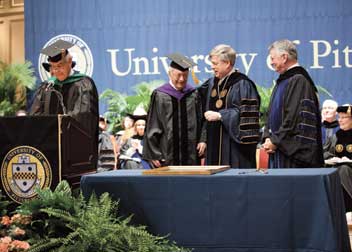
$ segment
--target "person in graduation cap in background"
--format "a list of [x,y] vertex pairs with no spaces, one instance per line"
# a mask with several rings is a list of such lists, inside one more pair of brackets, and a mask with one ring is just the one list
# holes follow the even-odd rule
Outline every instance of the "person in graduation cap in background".
[[340,128],[332,137],[327,140],[327,144],[328,146],[324,152],[325,163],[337,168],[339,173],[343,190],[346,212],[352,212],[352,105],[347,104],[337,107],[338,121]]
[[174,53],[167,56],[171,61],[168,73],[169,78],[169,82],[161,86],[153,91],[151,98],[144,138],[144,145],[143,158],[152,162],[155,167],[167,165],[200,165],[200,161],[204,154],[206,148],[205,137],[206,136],[203,121],[201,101],[196,89],[187,83],[189,71],[195,64],[193,61],[178,53]]
[[92,137],[97,144],[98,138],[98,121],[99,117],[98,104],[98,95],[96,87],[93,80],[89,77],[83,74],[76,72],[72,69],[72,57],[68,50],[73,44],[63,40],[58,40],[44,49],[40,52],[48,56],[48,65],[43,65],[43,67],[51,72],[52,76],[49,80],[40,85],[34,96],[32,105],[29,114],[35,115],[65,114],[70,116],[80,123],[81,127]]
[[260,139],[259,128],[259,116],[260,98],[255,85],[247,76],[234,69],[236,54],[235,50],[228,45],[221,44],[214,47],[209,54],[212,68],[214,72],[214,76],[206,81],[199,89],[203,101],[203,105],[205,112],[205,118],[207,122],[207,140],[206,165],[228,165],[233,168],[256,168],[256,146]]

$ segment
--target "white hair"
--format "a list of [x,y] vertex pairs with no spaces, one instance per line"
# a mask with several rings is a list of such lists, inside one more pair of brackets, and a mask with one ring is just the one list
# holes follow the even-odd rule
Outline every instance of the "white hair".
[[269,52],[274,49],[275,50],[276,50],[282,54],[287,53],[289,61],[290,60],[298,60],[298,56],[297,51],[295,44],[291,41],[287,39],[283,39],[285,40],[280,40],[276,41],[270,45],[268,49],[269,51]]
[[334,100],[330,99],[328,99],[324,101],[322,105],[322,108],[324,108],[324,107],[329,105],[335,109],[337,109],[338,105],[338,103]]
[[213,48],[209,54],[210,58],[213,56],[218,56],[221,61],[226,61],[230,62],[230,65],[234,66],[236,58],[236,53],[234,49],[231,46],[223,44],[219,44]]

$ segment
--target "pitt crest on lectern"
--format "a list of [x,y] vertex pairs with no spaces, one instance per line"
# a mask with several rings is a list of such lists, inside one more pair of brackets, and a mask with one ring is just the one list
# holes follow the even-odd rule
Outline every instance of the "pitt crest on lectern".
[[35,188],[38,187],[42,188],[46,187],[50,187],[52,180],[52,171],[49,163],[46,157],[38,150],[30,146],[19,146],[9,151],[4,158],[1,168],[1,179],[4,190],[11,199],[18,203],[20,203],[33,198],[36,196]]

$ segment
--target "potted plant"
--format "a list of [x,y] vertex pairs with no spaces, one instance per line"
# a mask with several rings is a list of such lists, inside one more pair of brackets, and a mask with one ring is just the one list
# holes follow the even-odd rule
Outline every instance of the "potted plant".
[[33,89],[35,85],[36,79],[34,76],[34,70],[32,66],[31,62],[27,61],[22,64],[7,64],[0,61],[0,116],[7,116],[14,115],[18,109],[22,109],[26,107],[26,97],[27,89]]

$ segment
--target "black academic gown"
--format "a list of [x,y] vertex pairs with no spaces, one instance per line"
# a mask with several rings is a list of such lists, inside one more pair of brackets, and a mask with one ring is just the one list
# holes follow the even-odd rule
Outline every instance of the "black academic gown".
[[199,88],[202,98],[204,110],[211,110],[221,113],[221,121],[211,122],[207,122],[207,148],[206,161],[207,165],[228,165],[233,168],[256,168],[256,146],[260,138],[259,129],[259,116],[260,98],[255,85],[247,76],[238,72],[233,72],[227,78],[226,76],[219,87],[219,78],[210,78]]
[[201,108],[201,101],[197,91],[187,85],[183,92],[177,91],[168,83],[153,91],[151,98],[144,138],[143,158],[147,160],[156,160],[163,161],[162,165],[200,165],[200,157],[198,156],[197,145],[200,142],[205,142],[205,133],[202,122],[203,114]]
[[327,148],[326,144],[331,137],[339,130],[339,125],[337,120],[336,120],[332,122],[323,121],[322,126],[322,137],[323,151],[325,152],[326,148],[325,150],[326,146]]
[[321,135],[321,123],[317,90],[313,82],[306,71],[302,67],[298,66],[290,69],[280,76],[273,91],[270,102],[268,120],[266,124],[263,139],[270,138],[272,143],[278,147],[274,154],[270,154],[269,168],[297,168],[320,167],[324,165]]
[[[328,139],[326,151],[324,151],[324,159],[329,159],[335,157],[340,157],[338,158],[346,157],[352,160],[352,129],[345,131],[340,129],[332,137]],[[344,190],[344,197],[346,212],[352,212],[352,163],[344,163],[336,164],[335,166],[338,170],[340,177],[341,183]]]
[[52,88],[48,88],[48,83],[46,82],[42,83],[34,96],[33,102],[30,111],[30,115],[47,115],[62,114],[63,110],[59,100],[60,100],[58,93],[62,95],[64,105],[66,109],[66,114],[70,116],[80,123],[80,125],[92,138],[97,154],[98,148],[98,136],[99,132],[98,125],[99,114],[98,107],[98,93],[94,81],[87,76],[84,76],[80,74],[75,74],[67,79],[68,83],[62,84],[59,81],[55,80],[55,84]]

